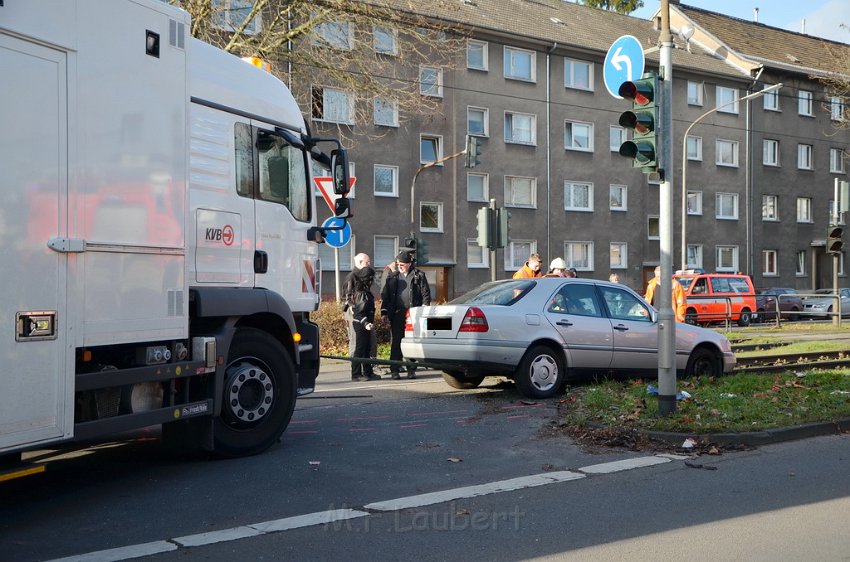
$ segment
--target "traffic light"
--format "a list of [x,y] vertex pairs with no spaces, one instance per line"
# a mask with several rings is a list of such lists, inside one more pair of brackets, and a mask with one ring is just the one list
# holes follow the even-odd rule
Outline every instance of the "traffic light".
[[417,265],[424,265],[428,263],[429,259],[429,242],[421,238],[416,238],[416,252],[415,257]]
[[465,168],[474,168],[480,164],[481,146],[480,140],[476,137],[467,134],[466,141],[466,159]]
[[488,207],[481,207],[477,213],[477,243],[480,247],[489,248],[493,239],[491,215],[494,211]]
[[843,242],[842,237],[844,228],[836,226],[832,226],[828,228],[826,247],[827,252],[831,254],[840,254],[843,249]]
[[503,248],[508,246],[510,241],[509,233],[510,231],[510,213],[505,207],[496,209],[497,218],[496,223],[497,226],[496,247]]
[[618,92],[621,97],[632,102],[632,110],[624,112],[619,116],[619,125],[634,131],[632,140],[624,142],[619,149],[619,154],[633,159],[633,166],[642,168],[643,172],[648,173],[656,172],[658,168],[658,155],[656,145],[656,129],[658,121],[657,109],[658,79],[657,75],[653,73],[647,73],[640,80],[623,82],[620,86]]

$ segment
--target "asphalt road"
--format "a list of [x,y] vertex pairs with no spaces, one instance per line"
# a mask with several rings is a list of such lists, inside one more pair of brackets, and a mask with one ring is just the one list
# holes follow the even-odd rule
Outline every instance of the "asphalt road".
[[694,559],[785,558],[805,547],[809,559],[842,560],[850,548],[843,524],[850,513],[850,441],[839,435],[698,459],[717,470],[689,468],[683,460],[659,456],[652,451],[585,451],[551,427],[557,419],[557,400],[533,402],[522,399],[510,385],[488,380],[479,391],[452,391],[435,372],[413,380],[352,383],[346,365],[325,365],[316,393],[301,400],[281,444],[256,457],[224,461],[173,458],[160,451],[157,431],[143,432],[52,463],[45,475],[8,483],[0,489],[0,560],[46,560],[69,556],[79,560],[120,560],[156,551],[151,560],[335,560],[464,559],[518,560],[534,558],[620,559],[659,556]]

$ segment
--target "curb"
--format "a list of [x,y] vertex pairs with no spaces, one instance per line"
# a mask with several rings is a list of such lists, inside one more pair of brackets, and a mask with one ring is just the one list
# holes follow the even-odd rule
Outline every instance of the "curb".
[[850,431],[850,418],[829,422],[817,422],[789,427],[768,429],[760,431],[744,433],[722,433],[700,434],[654,431],[643,431],[644,434],[653,439],[680,444],[689,437],[724,445],[731,445],[758,446],[819,436],[845,433]]

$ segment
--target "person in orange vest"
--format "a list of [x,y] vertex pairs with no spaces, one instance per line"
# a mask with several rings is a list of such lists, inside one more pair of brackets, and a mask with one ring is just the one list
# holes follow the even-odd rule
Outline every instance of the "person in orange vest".
[[525,265],[513,274],[513,279],[534,278],[542,277],[543,275],[540,269],[541,265],[541,260],[539,254],[535,253],[532,253]]
[[[686,302],[684,290],[679,282],[671,278],[672,292],[672,305],[676,321],[681,322],[685,322]],[[661,267],[657,266],[654,272],[654,278],[649,281],[644,299],[657,309],[659,305],[656,301],[655,296],[656,290],[661,282]]]

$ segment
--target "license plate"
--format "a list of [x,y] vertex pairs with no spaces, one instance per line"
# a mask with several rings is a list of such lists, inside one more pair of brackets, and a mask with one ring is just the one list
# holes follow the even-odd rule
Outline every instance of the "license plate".
[[452,330],[452,320],[450,316],[445,318],[428,318],[426,324],[427,330],[431,330],[448,331]]

